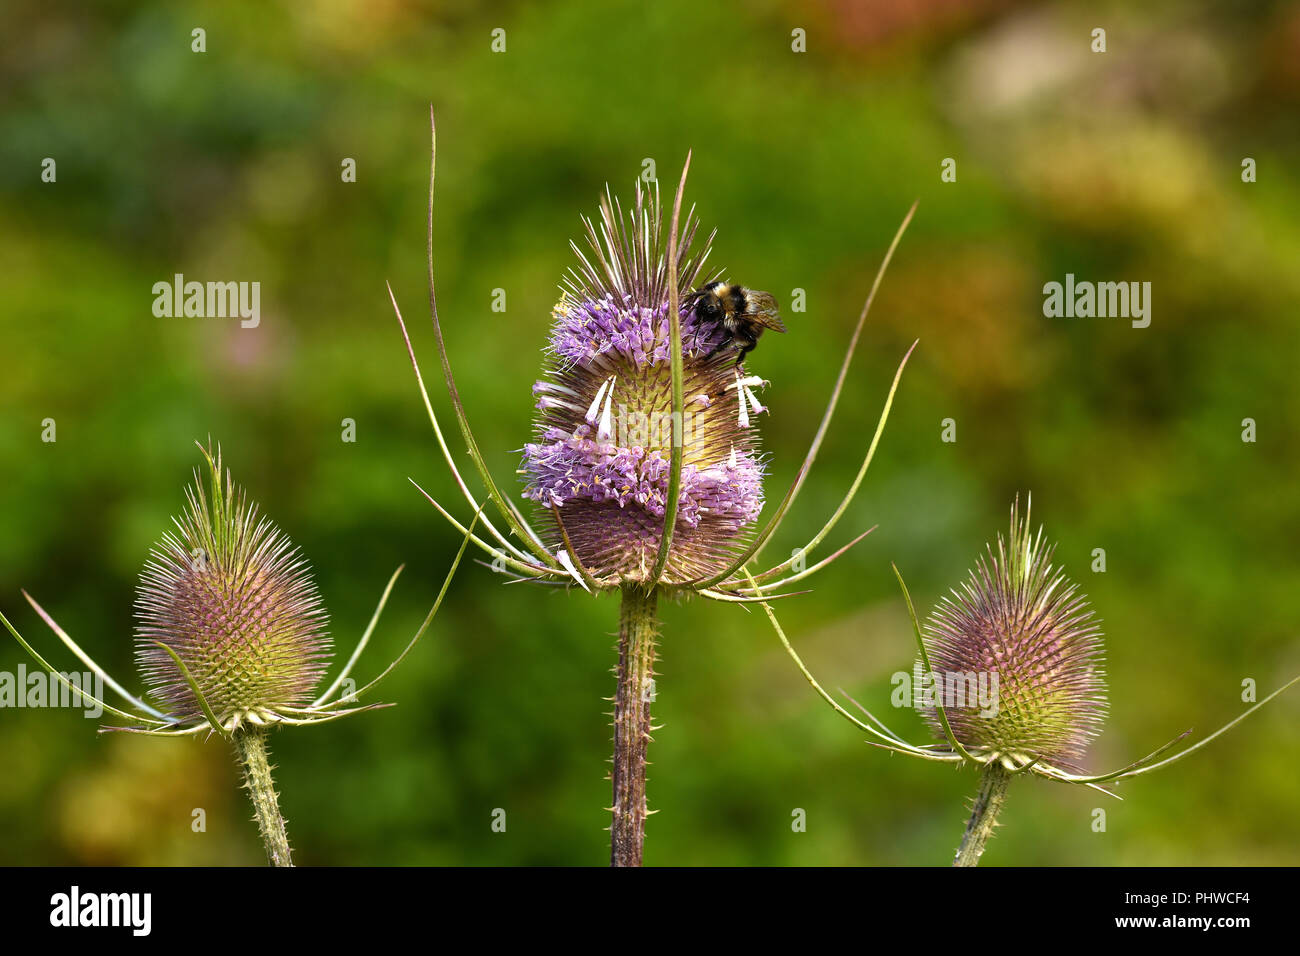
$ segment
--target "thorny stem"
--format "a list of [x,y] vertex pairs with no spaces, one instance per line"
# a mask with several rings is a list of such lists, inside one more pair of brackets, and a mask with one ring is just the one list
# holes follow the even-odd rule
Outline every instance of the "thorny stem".
[[956,867],[973,867],[977,865],[986,843],[994,828],[1004,802],[1011,773],[1003,767],[1000,761],[995,759],[987,764],[981,775],[979,787],[971,814],[953,864]]
[[657,593],[653,587],[647,591],[634,586],[623,588],[620,616],[619,655],[614,715],[613,794],[611,837],[611,866],[641,866],[647,808],[646,799],[646,757],[651,728],[651,703],[654,695],[653,670],[655,651]]
[[293,867],[284,819],[280,811],[268,759],[265,730],[245,727],[237,731],[233,736],[236,752],[245,777],[245,787],[249,792],[270,865],[278,867]]

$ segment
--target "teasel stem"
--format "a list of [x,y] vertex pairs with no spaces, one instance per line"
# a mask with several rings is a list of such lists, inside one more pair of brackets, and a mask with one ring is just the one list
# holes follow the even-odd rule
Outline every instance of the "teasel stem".
[[281,814],[269,764],[265,729],[244,727],[233,733],[233,741],[255,812],[255,817],[265,845],[269,864],[276,867],[293,867],[284,818]]
[[641,866],[645,821],[647,816],[646,787],[647,748],[650,738],[658,594],[653,587],[647,590],[630,585],[623,588],[620,614],[619,655],[614,715],[613,794],[611,837],[611,866]]
[[987,764],[981,775],[980,784],[971,814],[953,864],[956,867],[976,867],[988,839],[992,833],[1004,802],[1011,773],[1002,766],[1001,762],[995,759]]

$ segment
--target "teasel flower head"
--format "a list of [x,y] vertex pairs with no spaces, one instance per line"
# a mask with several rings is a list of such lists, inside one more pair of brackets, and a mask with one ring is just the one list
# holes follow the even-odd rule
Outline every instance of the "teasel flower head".
[[433,606],[413,638],[387,668],[359,690],[349,676],[370,639],[402,568],[393,573],[355,650],[327,689],[312,699],[331,659],[326,614],[305,559],[222,469],[221,451],[199,445],[208,469],[186,492],[187,508],[155,546],[141,578],[137,599],[137,658],[143,678],[161,709],[128,692],[88,655],[29,594],[26,599],[71,652],[130,709],[115,707],[70,681],[31,646],[1,613],[0,622],[44,669],[87,704],[125,720],[129,725],[100,728],[159,736],[214,734],[232,743],[271,866],[292,866],[291,851],[269,760],[267,741],[272,726],[318,724],[388,705],[360,703],[410,652],[433,621],[478,522],[475,515]]
[[[368,625],[347,662],[323,692],[316,693],[332,657],[326,612],[304,557],[222,468],[221,450],[198,444],[206,466],[185,493],[187,507],[153,548],[140,579],[136,603],[136,655],[141,675],[156,706],[129,692],[91,658],[29,594],[24,597],[60,639],[129,709],[121,709],[78,689],[80,697],[130,724],[100,728],[169,737],[211,732],[227,738],[246,728],[315,724],[390,705],[360,703],[407,655],[431,624],[469,541],[467,534],[428,616],[402,652],[377,676],[359,689],[351,677],[403,568],[392,574]],[[0,615],[10,633],[42,667],[66,684],[65,679]]]
[[[252,504],[222,466],[219,450],[211,466],[210,491],[196,470],[194,484],[186,489],[186,509],[154,547],[142,575],[136,599],[137,620],[136,659],[153,698],[182,721],[202,717],[201,696],[223,725],[272,720],[284,708],[297,708],[307,703],[325,671],[331,656],[327,614],[305,559],[285,535]],[[183,674],[178,658],[189,672]]]
[[[681,217],[689,153],[670,209],[639,179],[627,208],[606,189],[596,221],[584,219],[585,247],[571,243],[577,262],[561,283],[561,297],[552,311],[542,376],[533,384],[534,436],[522,449],[520,497],[536,506],[531,521],[496,480],[473,432],[451,365],[437,304],[433,264],[433,205],[437,133],[431,128],[428,269],[430,312],[444,381],[461,437],[498,517],[481,517],[482,532],[470,540],[511,583],[524,580],[591,591],[636,588],[747,604],[806,593],[787,589],[833,562],[872,531],[868,529],[816,563],[807,561],[842,518],[856,495],[879,442],[910,350],[899,365],[858,474],[839,505],[812,540],[768,568],[754,568],[760,554],[788,515],[827,433],[876,289],[914,211],[909,211],[890,246],[857,322],[815,436],[791,485],[774,507],[765,508],[766,459],[760,450],[757,423],[768,410],[761,397],[769,383],[751,372],[752,356],[744,356],[717,322],[697,318],[693,296],[722,272],[706,268],[715,233],[697,242],[700,226],[693,208]],[[390,286],[389,293],[428,418],[459,496],[479,507],[434,408],[401,310]],[[465,524],[419,484],[415,486],[453,527],[465,534]]]
[[[1101,628],[1085,596],[1052,561],[1054,546],[1044,542],[1042,529],[1031,535],[1028,508],[1020,515],[1018,498],[1012,508],[1009,536],[988,547],[962,586],[940,599],[925,627],[931,674],[951,685],[947,675],[975,675],[997,691],[991,715],[971,706],[949,707],[946,714],[952,735],[973,753],[1006,756],[1021,763],[1036,758],[1058,767],[1079,771],[1089,743],[1100,734],[1107,710]],[[935,707],[921,711],[940,738],[945,732]]]
[[[545,376],[533,386],[538,416],[535,441],[523,448],[524,497],[539,503],[554,523],[546,535],[551,549],[564,550],[602,586],[648,583],[660,548],[669,491],[673,434],[673,402],[667,270],[657,187],[652,195],[637,181],[633,206],[625,217],[620,203],[605,193],[598,226],[585,219],[589,253],[572,245],[580,263],[568,276],[560,302],[554,307]],[[723,571],[762,510],[764,466],[758,450],[757,417],[766,410],[757,396],[765,382],[745,372],[719,323],[699,320],[688,296],[678,296],[684,398],[682,457],[675,528],[660,584],[672,588]],[[691,291],[704,284],[711,234],[698,250],[690,251],[698,225],[692,210],[684,224],[676,288]]]
[[926,680],[932,696],[913,690],[913,701],[943,744],[911,744],[851,697],[847,698],[868,720],[855,716],[821,686],[791,645],[770,607],[765,609],[776,634],[811,686],[836,712],[868,735],[869,744],[884,750],[931,761],[981,767],[980,785],[954,865],[976,866],[996,823],[1012,776],[1030,773],[1060,782],[1081,785],[1113,795],[1105,785],[1151,772],[1187,757],[1220,736],[1300,680],[1295,677],[1201,740],[1167,756],[1191,731],[1186,731],[1146,756],[1116,771],[1091,775],[1080,769],[1089,745],[1101,731],[1107,712],[1100,625],[1082,591],[1051,563],[1055,547],[1047,544],[1041,528],[1031,535],[1028,501],[1022,518],[1018,498],[1012,503],[1009,536],[988,547],[962,585],[940,600],[923,628],[901,574],[893,567],[910,618],[920,661],[914,673]]

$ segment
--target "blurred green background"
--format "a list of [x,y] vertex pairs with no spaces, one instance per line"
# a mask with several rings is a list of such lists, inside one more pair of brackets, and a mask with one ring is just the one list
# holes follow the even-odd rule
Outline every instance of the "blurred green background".
[[[200,459],[192,442],[214,436],[238,479],[312,559],[341,651],[349,651],[393,567],[408,563],[361,677],[397,653],[426,611],[459,540],[406,480],[457,501],[431,435],[383,285],[393,282],[440,411],[448,410],[423,303],[428,103],[439,111],[437,278],[449,347],[480,443],[507,487],[531,427],[531,393],[568,247],[607,181],[625,197],[649,157],[667,184],[694,148],[688,199],[719,232],[714,259],[736,281],[809,302],[749,363],[771,382],[764,431],[774,500],[795,475],[879,259],[913,198],[921,206],[880,292],[826,447],[770,556],[778,560],[815,533],[852,480],[900,354],[919,337],[875,464],[831,545],[877,522],[877,532],[778,612],[813,670],[921,740],[921,720],[887,707],[891,673],[912,667],[912,642],[888,562],[897,561],[922,608],[959,580],[1023,491],[1105,623],[1113,714],[1090,759],[1097,771],[1124,765],[1190,726],[1200,734],[1240,714],[1243,678],[1267,692],[1300,671],[1300,393],[1297,382],[1300,227],[1300,8],[1296,4],[917,2],[404,3],[74,4],[8,0],[0,27],[0,609],[64,668],[76,665],[20,597],[24,587],[132,689],[132,603],[136,577]],[[604,864],[615,600],[503,584],[484,566],[466,565],[430,633],[380,694],[400,706],[321,728],[276,733],[272,745],[291,838],[300,864]],[[697,601],[664,608],[647,864],[946,864],[958,842],[976,776],[875,751],[810,692],[758,612]],[[224,745],[105,735],[75,710],[0,710],[0,863],[15,864],[260,864],[264,857]],[[1034,779],[1014,787],[986,864],[1300,864],[1300,693],[1290,693],[1190,761],[1122,785],[1123,800]],[[154,318],[152,284],[174,275],[261,283],[261,327],[244,330],[232,319]],[[1065,276],[1153,283],[1152,323],[1043,317],[1041,286]],[[0,671],[26,659],[6,636]],[[1092,28],[1106,28],[1108,52],[1090,53]],[[57,183],[40,182],[42,158],[57,159]],[[1258,183],[1241,182],[1242,158],[1257,160]],[[957,421],[957,442],[940,442],[941,419]],[[957,160],[957,182],[939,181],[943,158]],[[1092,832],[1093,807],[1108,810],[1107,832]],[[57,443],[40,441],[44,418],[57,420]],[[341,442],[341,419],[356,420],[356,443]],[[1089,570],[1096,547],[1107,550],[1107,573]],[[1245,417],[1257,420],[1258,442],[1240,440]],[[357,182],[341,182],[343,158],[356,159]],[[793,809],[807,811],[807,833],[791,832]],[[190,831],[195,807],[207,810],[207,832]],[[191,52],[193,28],[206,29],[206,53]],[[807,53],[791,52],[793,29],[806,30]],[[507,290],[507,312],[490,311],[495,288]],[[493,809],[507,810],[507,832],[492,832]]]

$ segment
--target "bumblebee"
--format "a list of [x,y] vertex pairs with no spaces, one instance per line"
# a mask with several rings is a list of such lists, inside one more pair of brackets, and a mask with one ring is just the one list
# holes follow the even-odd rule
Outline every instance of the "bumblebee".
[[747,289],[741,286],[721,281],[714,281],[687,296],[687,302],[693,306],[694,314],[702,323],[720,325],[727,335],[717,350],[733,345],[738,349],[737,365],[741,364],[747,354],[755,348],[764,328],[783,333],[787,331],[779,316],[777,303],[769,293]]

